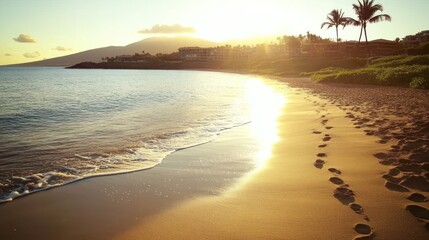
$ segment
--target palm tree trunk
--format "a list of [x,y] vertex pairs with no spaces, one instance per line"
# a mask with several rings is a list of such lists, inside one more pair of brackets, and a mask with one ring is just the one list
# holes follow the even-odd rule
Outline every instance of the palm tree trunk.
[[363,31],[363,26],[361,26],[360,34],[359,39],[359,44],[361,41],[361,39]]
[[364,28],[365,38],[367,45],[368,43],[367,34],[366,27],[365,25]]
[[338,26],[336,26],[336,36],[337,44],[339,42],[338,33]]

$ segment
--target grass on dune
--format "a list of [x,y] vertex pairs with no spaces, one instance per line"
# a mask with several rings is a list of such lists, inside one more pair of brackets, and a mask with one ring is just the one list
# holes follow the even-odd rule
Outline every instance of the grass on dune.
[[409,86],[415,88],[429,88],[429,55],[413,56],[398,55],[374,59],[370,59],[365,67],[355,69],[332,67],[310,72],[302,73],[303,76],[309,76],[314,80],[318,82],[336,82],[343,83],[366,84],[371,84],[395,86]]

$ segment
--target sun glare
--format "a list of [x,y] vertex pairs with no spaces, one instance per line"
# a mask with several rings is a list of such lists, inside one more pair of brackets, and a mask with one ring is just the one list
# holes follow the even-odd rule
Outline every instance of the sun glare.
[[280,28],[278,24],[276,24],[278,17],[272,9],[268,6],[256,5],[252,5],[245,8],[235,7],[231,7],[224,9],[221,11],[209,11],[204,17],[196,26],[200,37],[219,42],[232,39],[241,39],[278,34]]
[[251,107],[252,131],[260,140],[259,151],[256,158],[257,163],[257,167],[261,167],[271,155],[273,144],[278,141],[277,124],[277,118],[280,116],[282,107],[288,102],[283,93],[282,95],[275,87],[268,86],[260,79],[254,78],[256,79],[250,79],[247,95]]

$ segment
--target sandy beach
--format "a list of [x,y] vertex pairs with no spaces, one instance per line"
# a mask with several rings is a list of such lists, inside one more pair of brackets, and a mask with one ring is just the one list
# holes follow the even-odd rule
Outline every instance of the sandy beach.
[[[275,122],[275,139],[264,159],[256,159],[258,141],[248,136],[251,124],[224,132],[213,142],[174,153],[168,157],[179,161],[164,160],[163,164],[147,171],[122,175],[94,178],[28,196],[0,206],[0,238],[9,239],[252,239],[387,239],[429,239],[429,204],[427,200],[429,188],[429,95],[428,91],[397,88],[342,85],[321,85],[312,83],[306,79],[266,79],[265,83],[279,90],[287,101],[282,108]],[[215,159],[223,159],[228,165],[214,165]],[[277,81],[285,82],[289,87],[280,87]],[[211,158],[202,162],[201,158]],[[234,154],[242,156],[235,159]]]

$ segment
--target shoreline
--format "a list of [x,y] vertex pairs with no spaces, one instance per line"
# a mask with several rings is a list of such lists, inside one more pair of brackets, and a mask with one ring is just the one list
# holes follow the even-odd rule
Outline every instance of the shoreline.
[[[219,194],[248,172],[255,168],[254,149],[258,148],[258,142],[251,134],[251,123],[234,128],[226,130],[214,140],[205,144],[175,152],[166,157],[160,165],[147,171],[138,171],[130,173],[94,177],[37,193],[0,205],[0,237],[12,239],[25,239],[32,238],[55,239],[80,239],[84,238],[95,239],[109,239],[119,232],[126,230],[128,226],[136,221],[167,209],[182,201],[200,196],[214,195]],[[226,155],[228,159],[217,161]],[[237,153],[235,147],[242,149]]]
[[[392,170],[408,166],[402,161],[396,161],[397,165],[390,166],[382,162],[379,154],[388,151],[390,144],[395,144],[393,139],[383,143],[378,139],[387,140],[376,131],[372,132],[367,131],[357,116],[351,116],[347,108],[350,104],[342,105],[326,95],[321,99],[300,83],[293,82],[289,84],[299,91],[289,94],[292,103],[285,107],[279,120],[280,142],[275,144],[272,156],[267,161],[266,165],[252,176],[242,181],[240,185],[233,188],[220,196],[209,197],[190,200],[139,224],[127,232],[118,235],[116,239],[217,239],[221,238],[236,239],[353,239],[424,239],[429,236],[425,212],[429,208],[429,203],[406,199],[412,192],[426,195],[425,191],[419,191],[415,185],[408,188],[407,192],[389,188],[386,182],[392,183],[391,179],[385,180]],[[406,179],[412,175],[404,171],[400,173]],[[354,89],[361,94],[366,89]],[[312,89],[320,93],[324,89]],[[428,111],[423,107],[416,110]],[[378,122],[372,128],[380,127]],[[397,89],[391,89],[397,94]],[[291,162],[285,163],[288,158]]]
[[[400,186],[400,182],[413,175],[401,170],[409,163],[399,160],[411,157],[390,155],[398,135],[393,134],[401,130],[406,131],[401,138],[406,139],[414,130],[411,126],[399,124],[408,120],[417,121],[418,116],[429,110],[424,103],[412,109],[401,109],[400,114],[404,115],[412,110],[412,118],[393,118],[375,122],[386,114],[394,114],[394,107],[386,107],[396,96],[402,98],[398,105],[407,103],[407,96],[423,99],[429,95],[428,91],[402,88],[388,88],[371,85],[367,87],[322,85],[296,79],[276,77],[264,77],[285,83],[291,87],[285,94],[289,101],[277,123],[280,141],[275,144],[272,155],[262,168],[221,187],[216,194],[206,193],[177,201],[170,199],[161,202],[156,211],[150,213],[141,211],[139,216],[126,224],[110,229],[108,234],[86,227],[83,235],[64,235],[64,239],[87,236],[91,239],[135,239],[194,238],[217,239],[221,238],[246,239],[256,238],[317,239],[349,239],[363,237],[379,239],[423,239],[429,236],[427,220],[420,221],[422,209],[408,206],[420,206],[428,210],[428,202],[418,202],[407,200],[407,196],[414,191],[427,196],[427,192],[408,187],[409,192],[390,190],[383,185],[388,181]],[[77,202],[68,201],[63,207],[51,202],[57,210],[89,203],[96,207],[96,200],[78,198],[72,194],[94,190],[94,182],[112,183],[114,177],[107,176],[98,181],[89,179],[65,186],[73,190],[58,190]],[[61,225],[58,235],[62,230],[70,234],[80,225],[77,214],[70,210],[57,215],[51,212],[50,217],[43,212],[38,212],[48,218],[45,223],[24,222],[21,226],[28,229],[45,228],[47,223]],[[103,225],[116,223],[117,219],[105,219],[116,215],[82,206],[77,209],[88,211],[86,215],[100,214],[105,216],[92,216],[91,225],[103,219]],[[21,199],[20,207],[33,205],[28,198],[53,200],[58,197],[53,193],[57,188]],[[134,214],[133,210],[143,208],[141,202],[122,213],[112,207],[111,203],[105,203],[105,211],[111,211],[122,216]],[[208,144],[177,152],[171,155],[192,154],[206,148]],[[56,223],[56,217],[62,218],[66,212],[74,220],[74,224]],[[370,227],[370,233],[358,232],[353,229],[358,222]],[[426,140],[423,133],[414,138],[424,140],[415,146],[424,153]],[[333,197],[337,187],[351,190],[353,195],[341,194]],[[3,219],[1,227],[2,233],[14,234],[13,228],[6,229],[4,224],[12,219]],[[125,178],[130,183],[132,173],[118,176],[124,184]],[[425,164],[421,161],[420,176],[425,177]],[[351,209],[350,202],[362,206],[363,212],[358,208]],[[23,220],[22,216],[13,216],[16,224]],[[369,100],[385,108],[371,107]],[[374,123],[366,120],[365,114],[370,114]],[[241,137],[241,146],[247,146],[240,133],[236,137]],[[149,171],[164,172],[159,166]],[[394,168],[400,171],[399,175],[390,174]],[[35,206],[43,207],[44,202],[38,201]],[[139,191],[135,184],[129,191]],[[219,144],[225,150],[229,144]],[[31,220],[31,214],[25,214],[27,220]],[[421,118],[423,126],[429,121]],[[87,195],[92,198],[101,192]],[[122,198],[126,199],[128,193],[123,192]],[[396,122],[389,130],[389,122]],[[389,95],[379,100],[384,92]],[[398,160],[388,163],[393,156]],[[407,145],[406,140],[398,149]],[[0,204],[0,213],[4,210]],[[59,236],[50,236],[53,240]],[[41,193],[45,197],[37,197]],[[7,211],[12,215],[15,211]],[[369,96],[376,93],[380,95]]]

